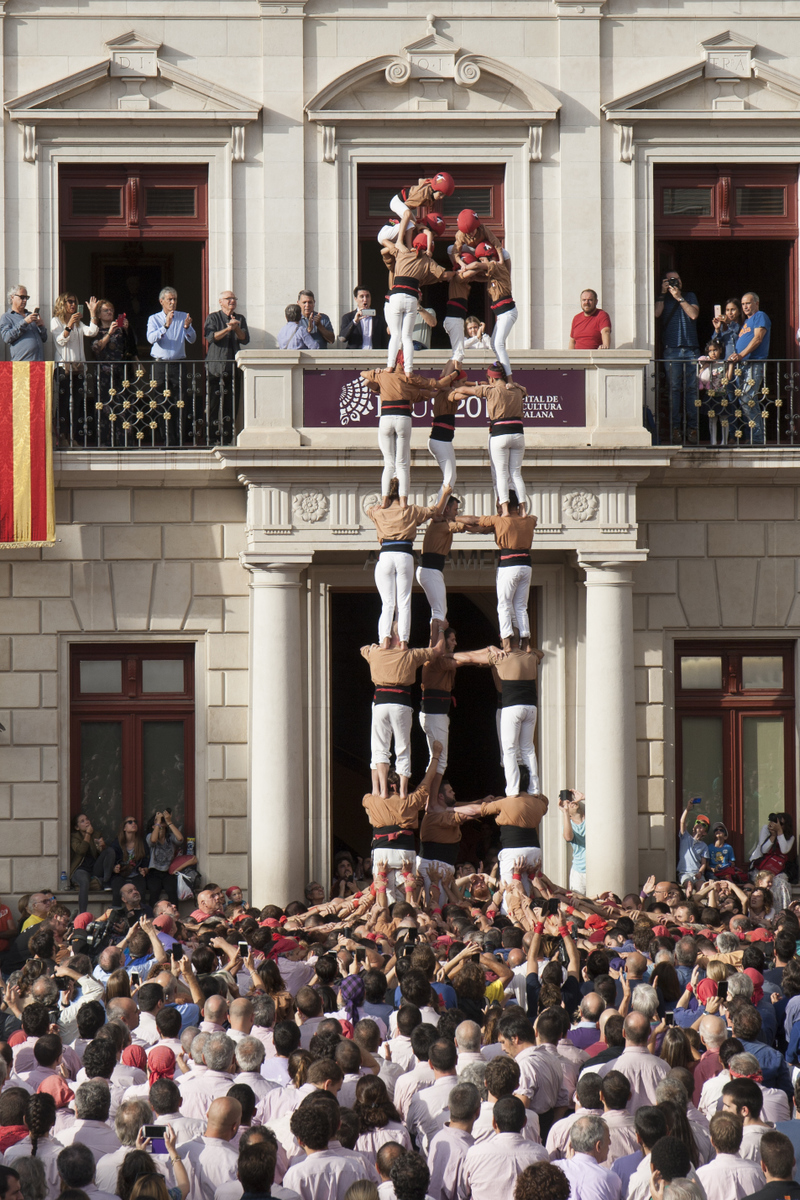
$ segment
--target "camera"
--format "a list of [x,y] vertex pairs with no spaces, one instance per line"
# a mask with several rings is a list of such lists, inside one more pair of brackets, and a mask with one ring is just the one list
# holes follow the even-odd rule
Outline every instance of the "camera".
[[559,804],[572,802],[572,791],[569,789],[562,789],[559,793]]
[[779,815],[775,813],[770,813],[768,816],[768,821],[776,824],[779,820]]

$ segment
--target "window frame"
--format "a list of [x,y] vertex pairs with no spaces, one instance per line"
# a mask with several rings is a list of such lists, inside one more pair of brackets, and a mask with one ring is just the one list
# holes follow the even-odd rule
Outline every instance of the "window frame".
[[[798,194],[797,169],[774,163],[751,167],[741,164],[692,166],[694,165],[656,165],[654,173],[655,204],[654,209],[655,239],[698,237],[704,238],[727,237],[737,234],[741,237],[792,240],[798,238]],[[749,187],[781,187],[784,191],[784,212],[780,215],[745,215],[736,213],[736,189]],[[664,213],[664,192],[673,188],[711,187],[711,214],[707,216],[684,216]]]
[[[135,643],[73,644],[70,648],[70,745],[69,768],[70,792],[70,819],[81,811],[81,726],[83,722],[120,722],[122,726],[122,806],[124,812],[136,817],[142,829],[149,815],[143,808],[144,763],[143,732],[146,723],[162,721],[183,722],[184,766],[184,818],[182,831],[185,837],[195,834],[195,731],[196,709],[195,680],[195,646],[173,643],[150,644]],[[142,661],[157,658],[182,659],[184,664],[184,688],[182,692],[146,693],[142,692]],[[118,693],[80,693],[80,661],[87,660],[122,660],[122,691]],[[116,837],[116,830],[107,832]]]
[[[723,820],[729,830],[729,840],[735,851],[738,865],[745,866],[750,847],[743,844],[744,815],[743,782],[741,763],[744,717],[782,716],[784,720],[784,784],[785,810],[791,814],[797,835],[797,806],[795,760],[795,643],[787,640],[676,640],[674,648],[675,712],[675,805],[677,830],[685,805],[683,791],[683,717],[722,717],[723,789]],[[722,657],[722,687],[718,689],[684,689],[681,685],[681,657],[712,655]],[[783,657],[783,688],[743,689],[741,685],[741,659],[751,657]]]

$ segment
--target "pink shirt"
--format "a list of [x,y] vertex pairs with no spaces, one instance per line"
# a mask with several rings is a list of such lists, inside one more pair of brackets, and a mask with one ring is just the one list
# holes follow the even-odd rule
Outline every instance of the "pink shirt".
[[92,1150],[96,1161],[106,1154],[112,1153],[120,1147],[120,1142],[114,1130],[102,1121],[77,1119],[70,1127],[58,1133],[58,1138],[64,1146],[70,1145],[77,1141],[87,1146]]
[[430,1172],[430,1182],[427,1193],[435,1200],[455,1200],[457,1188],[458,1175],[462,1161],[474,1142],[472,1135],[464,1130],[456,1129],[447,1124],[431,1140],[428,1151],[427,1161]]
[[394,1104],[402,1118],[406,1120],[412,1099],[421,1090],[434,1082],[434,1073],[428,1062],[420,1063],[411,1071],[401,1077],[395,1086]]
[[633,1046],[626,1046],[621,1055],[613,1061],[601,1064],[597,1069],[597,1073],[603,1078],[610,1070],[617,1070],[627,1078],[631,1085],[631,1095],[628,1107],[631,1112],[643,1105],[656,1105],[655,1093],[658,1084],[670,1071],[669,1065],[663,1060],[649,1053],[645,1047]]
[[[483,1142],[488,1138],[497,1136],[493,1127],[493,1117],[494,1101],[482,1101],[480,1112],[472,1130],[472,1136],[475,1143]],[[530,1109],[526,1109],[526,1126],[520,1135],[526,1140],[541,1145],[539,1118],[537,1114]]]
[[706,1192],[707,1200],[737,1200],[756,1192],[765,1186],[766,1180],[759,1166],[736,1155],[726,1154],[718,1154],[714,1160],[698,1169],[697,1176]]
[[589,1059],[589,1055],[567,1039],[562,1039],[558,1044],[556,1049],[561,1062],[564,1080],[570,1103],[574,1103],[574,1096],[578,1077],[583,1067]]
[[500,1133],[495,1136],[471,1147],[462,1161],[457,1188],[457,1200],[496,1200],[500,1197],[512,1197],[517,1177],[528,1166],[535,1162],[549,1160],[545,1148],[524,1139],[521,1134],[509,1133]]
[[187,1142],[201,1137],[205,1128],[205,1122],[184,1117],[181,1112],[163,1115],[154,1114],[153,1123],[171,1125],[176,1135],[176,1145],[181,1146]]
[[405,1127],[399,1123],[390,1121],[386,1126],[369,1130],[360,1134],[355,1146],[355,1150],[371,1163],[375,1164],[378,1150],[388,1142],[396,1142],[402,1145],[407,1150],[412,1150],[411,1141]]
[[603,1109],[588,1110],[581,1107],[574,1112],[569,1114],[552,1125],[547,1137],[546,1146],[551,1161],[556,1161],[565,1158],[569,1145],[570,1131],[573,1124],[583,1116],[604,1116]]
[[209,1138],[205,1136],[185,1144],[182,1156],[187,1165],[190,1182],[189,1200],[213,1200],[216,1189],[223,1184],[236,1179],[238,1156],[236,1149],[228,1142],[217,1138]]
[[609,1129],[610,1137],[610,1144],[609,1153],[604,1162],[605,1166],[610,1167],[615,1160],[635,1152],[639,1147],[635,1129],[633,1116],[626,1110],[610,1110],[603,1113],[603,1117]]
[[349,1187],[359,1180],[364,1178],[364,1171],[358,1167],[357,1160],[341,1156],[331,1148],[305,1156],[305,1160],[293,1166],[287,1171],[284,1181],[285,1187],[298,1193],[302,1200],[343,1200]]
[[200,1119],[205,1119],[211,1104],[217,1098],[226,1096],[235,1079],[232,1074],[207,1069],[203,1074],[197,1077],[184,1086],[182,1090],[181,1110],[185,1116]]
[[621,1186],[618,1176],[607,1168],[601,1165],[590,1155],[583,1153],[575,1153],[572,1157],[564,1159],[559,1165],[567,1177],[570,1184],[570,1200],[620,1200]]
[[404,1035],[398,1035],[387,1042],[387,1047],[391,1056],[391,1061],[401,1066],[404,1071],[409,1071],[417,1064],[412,1050],[410,1038]]
[[[51,1134],[39,1138],[37,1146],[37,1157],[44,1167],[47,1186],[47,1194],[48,1200],[57,1200],[60,1193],[60,1179],[56,1164],[57,1156],[65,1146]],[[15,1168],[15,1161],[22,1157],[30,1157],[31,1151],[31,1140],[29,1135],[20,1142],[13,1145],[6,1150],[3,1157],[4,1165]]]
[[[527,1046],[516,1055],[515,1061],[520,1069],[521,1076],[518,1093],[528,1099],[530,1107],[539,1114],[547,1113],[558,1104],[561,1093],[563,1097],[560,1102],[564,1105],[568,1104],[563,1074],[557,1053],[553,1047],[535,1046]],[[546,1052],[552,1049],[552,1055]]]
[[414,1139],[422,1154],[427,1157],[428,1147],[432,1139],[442,1128],[449,1117],[449,1098],[451,1090],[458,1084],[457,1075],[448,1075],[438,1078],[428,1087],[423,1089],[416,1094],[409,1105],[406,1122],[409,1133]]

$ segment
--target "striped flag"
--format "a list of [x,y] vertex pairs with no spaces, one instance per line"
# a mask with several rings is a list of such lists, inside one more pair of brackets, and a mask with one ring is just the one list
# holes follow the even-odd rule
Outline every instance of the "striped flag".
[[55,528],[52,429],[52,362],[0,362],[0,548],[33,547],[55,543]]

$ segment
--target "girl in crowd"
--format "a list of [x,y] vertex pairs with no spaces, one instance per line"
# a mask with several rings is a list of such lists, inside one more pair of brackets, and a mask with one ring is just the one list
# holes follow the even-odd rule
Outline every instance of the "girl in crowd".
[[121,888],[127,883],[137,881],[146,875],[149,853],[140,832],[138,822],[133,816],[125,819],[120,827],[117,838],[111,845],[116,858],[111,884],[115,904],[119,905]]
[[104,839],[99,835],[95,835],[91,820],[83,812],[72,819],[70,879],[79,887],[79,912],[87,911],[89,890],[92,878],[98,880],[103,890],[110,890],[112,875],[115,863],[115,855],[113,849],[105,846]]

